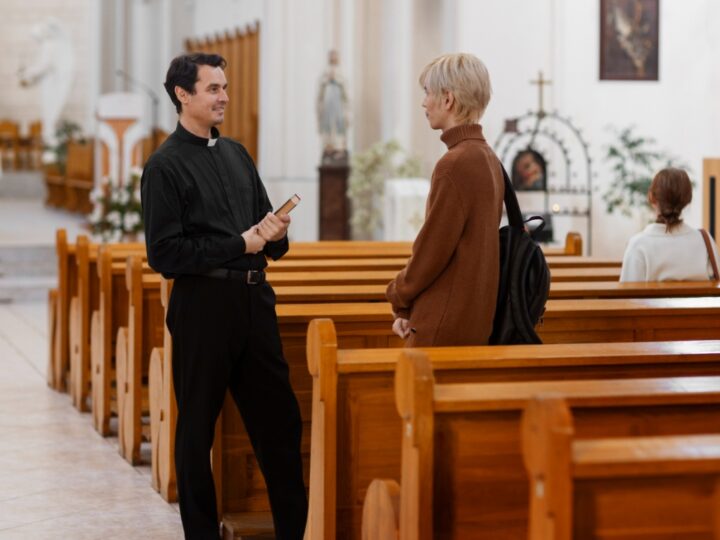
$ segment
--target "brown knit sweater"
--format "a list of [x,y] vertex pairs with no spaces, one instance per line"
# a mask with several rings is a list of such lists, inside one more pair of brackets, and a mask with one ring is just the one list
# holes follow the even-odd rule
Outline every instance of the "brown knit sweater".
[[438,162],[433,173],[426,209],[425,221],[413,245],[412,254],[406,266],[388,286],[386,294],[396,316],[409,318],[413,330],[405,346],[481,345],[489,342],[496,303],[499,274],[499,227],[502,214],[504,183],[500,163],[483,136],[481,125],[473,124],[454,127],[443,133],[441,138],[449,150]]

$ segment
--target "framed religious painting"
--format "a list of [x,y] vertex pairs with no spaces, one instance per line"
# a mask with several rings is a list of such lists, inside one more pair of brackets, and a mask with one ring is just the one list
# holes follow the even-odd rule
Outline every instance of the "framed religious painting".
[[541,153],[530,147],[528,147],[518,152],[513,160],[511,170],[511,181],[516,191],[546,191],[547,163],[545,159]]
[[600,80],[658,80],[659,52],[659,0],[600,0]]

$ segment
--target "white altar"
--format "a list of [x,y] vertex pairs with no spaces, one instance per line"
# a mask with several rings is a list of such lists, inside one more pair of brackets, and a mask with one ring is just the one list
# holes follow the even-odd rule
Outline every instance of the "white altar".
[[384,241],[413,241],[424,222],[426,203],[430,187],[430,180],[423,178],[394,178],[386,180],[385,187],[383,220],[384,228]]

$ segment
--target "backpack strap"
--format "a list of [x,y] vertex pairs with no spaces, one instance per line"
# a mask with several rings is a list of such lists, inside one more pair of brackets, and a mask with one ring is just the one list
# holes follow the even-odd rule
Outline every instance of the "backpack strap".
[[501,162],[500,162],[505,184],[504,202],[506,209],[508,220],[508,224],[513,227],[520,229],[524,228],[523,218],[515,192],[506,170]]
[[710,261],[712,266],[713,272],[713,280],[717,281],[720,280],[720,275],[718,271],[717,263],[711,246],[709,234],[706,230],[701,228],[700,231],[704,241],[708,255]]

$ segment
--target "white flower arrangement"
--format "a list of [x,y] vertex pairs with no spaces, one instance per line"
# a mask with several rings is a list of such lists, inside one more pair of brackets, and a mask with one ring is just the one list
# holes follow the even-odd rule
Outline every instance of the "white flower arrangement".
[[102,242],[118,242],[137,237],[143,230],[143,224],[140,194],[140,180],[143,169],[133,168],[128,182],[121,186],[114,186],[108,177],[102,179],[101,184],[91,191],[90,198],[94,205],[93,211],[89,217],[89,225],[93,233],[101,238]]
[[357,153],[352,157],[351,173],[348,183],[347,195],[352,204],[352,216],[350,221],[353,239],[357,240],[366,239],[372,239],[374,231],[382,226],[382,216],[381,212],[383,201],[385,180],[392,177],[396,178],[415,177],[420,176],[420,164],[417,158],[408,155],[397,141],[377,142],[364,152]]

